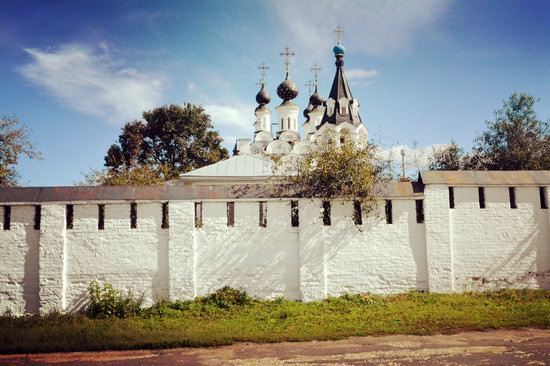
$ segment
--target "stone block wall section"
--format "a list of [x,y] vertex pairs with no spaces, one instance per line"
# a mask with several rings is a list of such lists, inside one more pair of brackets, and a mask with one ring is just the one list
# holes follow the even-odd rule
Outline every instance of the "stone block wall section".
[[[349,293],[394,293],[414,290],[444,292],[509,288],[550,288],[550,219],[547,201],[549,178],[521,185],[516,181],[496,180],[474,181],[464,178],[463,185],[435,179],[426,175],[422,191],[396,189],[393,194],[381,198],[379,210],[362,219],[362,225],[356,225],[353,218],[353,202],[330,201],[330,224],[323,221],[323,204],[321,200],[268,197],[237,197],[225,192],[225,197],[212,197],[212,191],[204,188],[194,196],[182,199],[152,190],[155,199],[91,199],[51,200],[6,199],[0,196],[0,313],[9,309],[15,313],[78,309],[87,302],[87,286],[94,279],[111,283],[118,289],[144,295],[145,305],[164,299],[190,299],[210,293],[224,286],[240,287],[258,298],[273,299],[279,296],[294,300],[311,301]],[[387,198],[392,201],[392,221],[387,223],[384,203]],[[137,203],[137,220],[132,224],[130,203]],[[299,210],[299,225],[292,221],[292,206]],[[72,205],[72,226],[67,223],[67,204]],[[481,207],[479,187],[483,187],[484,207]],[[511,203],[510,187],[514,188],[515,206]],[[99,224],[100,211],[105,215],[103,225]]]

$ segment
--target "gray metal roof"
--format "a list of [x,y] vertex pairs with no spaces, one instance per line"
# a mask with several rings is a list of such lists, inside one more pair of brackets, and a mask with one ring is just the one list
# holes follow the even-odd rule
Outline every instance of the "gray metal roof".
[[[65,187],[24,187],[4,188],[0,189],[0,203],[4,204],[41,203],[51,202],[124,201],[158,201],[181,200],[211,200],[271,198],[291,198],[292,194],[286,194],[274,189],[274,185],[262,184],[190,185],[185,184],[178,185],[150,186],[105,186],[85,187],[81,186]],[[376,191],[383,197],[410,197],[422,195],[422,185],[417,182],[392,182],[381,185]]]
[[248,176],[253,177],[264,176],[266,177],[272,175],[273,169],[273,162],[267,159],[248,155],[237,155],[228,159],[192,171],[181,175],[181,177],[246,177]]
[[440,184],[460,186],[463,185],[473,185],[477,186],[486,185],[513,186],[535,186],[550,185],[550,171],[422,171],[420,174],[420,179],[423,184]]

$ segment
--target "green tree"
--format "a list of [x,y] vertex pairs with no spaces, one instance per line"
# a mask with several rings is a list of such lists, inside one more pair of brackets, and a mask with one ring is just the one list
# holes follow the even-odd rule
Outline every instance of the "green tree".
[[29,138],[31,131],[25,124],[20,124],[16,117],[2,117],[0,120],[0,187],[19,186],[19,176],[16,168],[21,156],[25,156],[31,159],[41,159],[41,154],[30,141]]
[[432,153],[428,158],[429,170],[459,170],[463,169],[465,156],[464,151],[461,147],[452,140],[450,144],[442,147],[436,148],[434,146]]
[[383,185],[378,183],[390,180],[392,176],[388,161],[383,160],[380,156],[380,148],[365,141],[354,141],[347,139],[341,142],[338,138],[329,137],[313,145],[311,152],[298,158],[271,157],[275,163],[275,181],[282,193],[300,197],[328,199],[336,198],[359,202],[363,212],[367,213],[372,211],[377,205],[376,197],[384,196]]
[[525,93],[514,93],[503,104],[502,108],[494,112],[495,117],[494,121],[485,121],[487,129],[474,140],[474,146],[470,154],[464,154],[462,149],[453,142],[446,148],[435,151],[430,158],[430,169],[439,170],[550,170],[550,126],[548,121],[543,121],[537,118],[534,108],[536,101],[534,97]]
[[181,174],[216,162],[228,157],[228,151],[221,146],[222,140],[217,131],[212,130],[212,124],[210,118],[201,106],[187,103],[183,106],[171,104],[158,108],[143,113],[143,121],[137,121],[129,122],[123,127],[117,143],[109,148],[105,157],[105,171],[93,171],[85,176],[86,183],[90,184],[113,185],[138,185],[161,184],[165,181],[176,178]]

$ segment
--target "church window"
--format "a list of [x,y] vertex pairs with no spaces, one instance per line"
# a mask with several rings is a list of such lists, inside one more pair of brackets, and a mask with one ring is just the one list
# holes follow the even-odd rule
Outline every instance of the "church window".
[[130,221],[131,221],[130,225],[132,229],[136,229],[137,227],[137,203],[131,203],[130,206]]
[[393,212],[392,201],[390,200],[386,200],[385,203],[385,209],[386,223],[389,224],[393,224]]
[[287,129],[291,129],[291,119],[289,118],[287,118]]
[[74,219],[74,206],[71,204],[67,205],[66,206],[66,229],[73,229]]
[[267,202],[259,202],[259,226],[262,227],[267,227]]
[[3,220],[3,230],[10,230],[11,228],[11,206],[4,206],[3,209],[3,215],[4,213]]
[[540,205],[541,209],[548,209],[547,190],[546,191],[545,187],[539,187],[539,189]]
[[105,226],[105,204],[99,204],[98,207],[98,230],[104,230]]
[[195,224],[195,228],[201,228],[203,227],[202,210],[203,209],[202,204],[201,202],[195,202],[194,207],[194,212],[195,216],[194,218]]
[[292,227],[298,227],[299,225],[299,208],[298,201],[291,201],[291,223]]
[[169,204],[168,202],[164,202],[162,205],[162,219],[161,228],[165,229],[169,228]]
[[423,200],[417,200],[415,201],[416,209],[416,222],[420,224],[420,223],[424,223],[424,215]]
[[230,227],[234,227],[235,223],[235,217],[234,219],[235,209],[235,203],[233,202],[227,202],[227,226]]
[[456,208],[455,207],[454,191],[454,187],[450,187],[448,188],[449,194],[449,207],[452,209]]
[[479,205],[481,209],[485,209],[486,208],[485,199],[485,192],[484,187],[478,187],[478,188]]
[[357,225],[362,225],[362,210],[361,203],[358,201],[354,201],[353,206],[354,209],[353,214],[354,223]]
[[509,194],[510,208],[515,209],[517,209],[516,195],[516,191],[515,187],[509,187]]
[[36,230],[40,230],[41,224],[41,206],[39,205],[35,205],[34,207],[35,211],[34,218],[34,229]]
[[340,107],[340,114],[345,116],[346,115],[348,114],[348,107],[344,105]]
[[322,205],[323,209],[323,222],[324,226],[330,226],[331,224],[331,205],[330,201],[323,201]]

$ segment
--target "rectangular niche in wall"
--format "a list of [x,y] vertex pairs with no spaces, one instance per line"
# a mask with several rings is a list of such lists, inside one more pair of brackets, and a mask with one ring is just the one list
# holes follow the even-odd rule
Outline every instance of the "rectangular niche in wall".
[[450,187],[448,188],[449,196],[449,207],[450,209],[454,209],[455,207],[455,200],[454,191],[454,187]]
[[4,206],[3,209],[3,230],[10,230],[11,228],[11,206]]
[[137,203],[131,203],[130,206],[130,223],[131,229],[136,229],[137,227],[137,214],[138,216],[137,209]]
[[259,202],[259,226],[262,227],[266,227],[267,225],[267,202]]
[[230,227],[234,227],[235,225],[235,203],[233,202],[227,202],[227,226]]
[[331,202],[329,201],[323,201],[322,205],[323,211],[323,222],[324,226],[330,226],[331,224]]
[[201,228],[203,227],[202,208],[202,202],[195,202],[194,207],[194,212],[195,216],[194,219],[195,224],[195,228]]
[[354,223],[357,225],[362,225],[363,221],[362,220],[362,211],[361,202],[357,201],[354,201],[353,204],[353,215]]
[[485,209],[486,208],[485,195],[485,191],[484,187],[478,187],[479,206],[481,209]]
[[164,202],[163,204],[162,202],[162,217],[161,228],[165,229],[169,228],[169,206],[168,202]]
[[416,209],[416,222],[419,223],[424,223],[424,215],[423,200],[417,200],[415,201]]
[[541,209],[548,209],[547,190],[546,191],[545,187],[539,187],[539,189],[540,205]]
[[385,209],[386,223],[389,224],[393,224],[393,208],[392,201],[390,200],[386,200],[385,203]]
[[510,208],[515,209],[517,208],[516,195],[516,191],[515,187],[509,187],[509,194]]
[[104,230],[105,224],[105,204],[99,204],[98,207],[98,230]]
[[73,229],[74,219],[74,206],[71,204],[67,205],[66,206],[66,229],[69,229],[67,230]]
[[299,225],[299,208],[298,201],[291,201],[291,223],[292,227],[298,227]]
[[35,211],[34,216],[34,229],[36,230],[40,230],[41,224],[41,205],[35,205],[34,207]]

